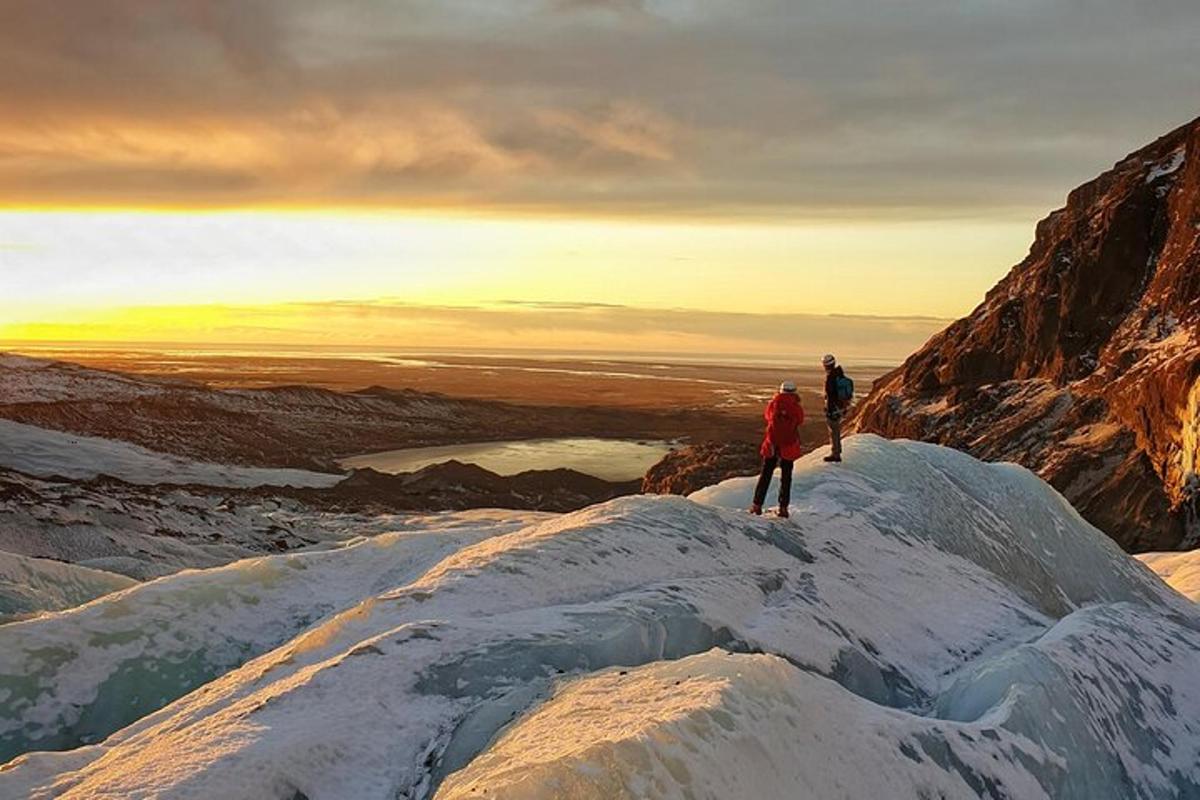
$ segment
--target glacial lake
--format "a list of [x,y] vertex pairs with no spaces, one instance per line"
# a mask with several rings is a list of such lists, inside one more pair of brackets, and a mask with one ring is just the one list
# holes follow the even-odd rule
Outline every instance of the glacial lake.
[[625,481],[639,478],[673,448],[673,443],[667,441],[584,438],[544,439],[491,442],[395,450],[352,457],[339,462],[346,469],[370,468],[379,472],[395,474],[415,471],[431,465],[451,460],[474,464],[501,475],[511,475],[530,470],[547,470],[566,468],[611,481]]

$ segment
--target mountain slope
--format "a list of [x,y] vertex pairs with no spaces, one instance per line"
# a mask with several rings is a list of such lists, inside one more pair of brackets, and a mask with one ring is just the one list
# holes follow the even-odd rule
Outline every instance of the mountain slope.
[[[1196,796],[1200,783],[1200,611],[1078,516],[1060,496],[1019,466],[984,464],[951,449],[862,435],[847,441],[847,463],[833,469],[811,456],[798,463],[793,519],[752,518],[742,511],[754,480],[737,478],[693,497],[628,497],[582,511],[443,542],[454,553],[428,568],[410,557],[403,537],[325,553],[273,557],[224,568],[211,576],[220,598],[206,594],[205,572],[172,576],[71,611],[0,627],[0,735],[7,753],[86,745],[65,753],[29,752],[0,769],[0,796],[37,798],[384,799],[479,796],[480,786],[503,797],[640,797],[716,797],[745,786],[774,797],[807,786],[814,796],[1116,798]],[[163,708],[126,727],[130,686]],[[192,692],[199,665],[230,670]],[[251,643],[240,655],[220,651],[225,641]]]
[[998,284],[974,312],[937,335],[896,370],[880,379],[855,414],[855,429],[949,444],[989,460],[1013,460],[1034,470],[1060,490],[1091,521],[1131,551],[1200,546],[1200,144],[1199,119],[1122,160],[1112,170],[1069,194],[1066,206],[1040,222],[1030,254]]

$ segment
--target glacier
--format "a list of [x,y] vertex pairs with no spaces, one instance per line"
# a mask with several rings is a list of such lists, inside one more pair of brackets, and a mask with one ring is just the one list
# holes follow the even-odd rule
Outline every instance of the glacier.
[[0,624],[47,611],[63,610],[78,606],[101,596],[136,585],[137,581],[124,576],[96,569],[0,551]]
[[846,462],[830,467],[814,453],[797,464],[791,519],[755,518],[744,513],[754,481],[740,478],[686,497],[628,497],[566,515],[443,515],[413,520],[407,529],[335,546],[171,575],[67,611],[0,626],[0,761],[0,798],[339,798],[576,797],[580,798],[855,797],[1121,798],[1200,797],[1200,609],[1084,521],[1057,492],[1025,470],[929,445],[859,435],[846,440]]
[[456,549],[522,526],[540,517],[533,512],[507,514],[502,521],[487,511],[392,520],[391,531],[299,553],[243,560],[210,570],[187,570],[169,578],[108,589],[130,589],[39,623],[2,625],[0,633],[0,762],[32,747],[62,749],[100,739],[221,674],[286,641],[324,617],[358,602],[363,596],[413,580]]

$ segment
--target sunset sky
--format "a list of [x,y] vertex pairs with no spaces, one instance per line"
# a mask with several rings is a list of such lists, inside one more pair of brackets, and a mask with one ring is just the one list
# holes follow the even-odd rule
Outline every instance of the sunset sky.
[[101,339],[169,341],[738,350],[785,338],[796,351],[820,350],[839,337],[904,354],[949,319],[967,312],[1027,250],[1036,220],[1063,203],[1066,192],[1137,147],[1200,113],[1200,15],[1193,0],[850,0],[835,3],[786,0],[349,0],[99,0],[53,4],[0,0],[0,339]]

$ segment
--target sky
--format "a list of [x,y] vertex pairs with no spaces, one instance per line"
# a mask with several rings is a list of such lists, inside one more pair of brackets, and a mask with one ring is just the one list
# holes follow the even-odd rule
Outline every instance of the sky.
[[833,314],[832,336],[903,353],[980,301],[985,291],[1027,253],[1036,220],[1062,204],[1067,192],[1147,142],[1200,114],[1200,7],[1192,0],[844,0],[838,3],[785,0],[102,0],[68,4],[0,0],[0,339],[72,339],[337,342],[724,350],[784,346],[812,350]]

